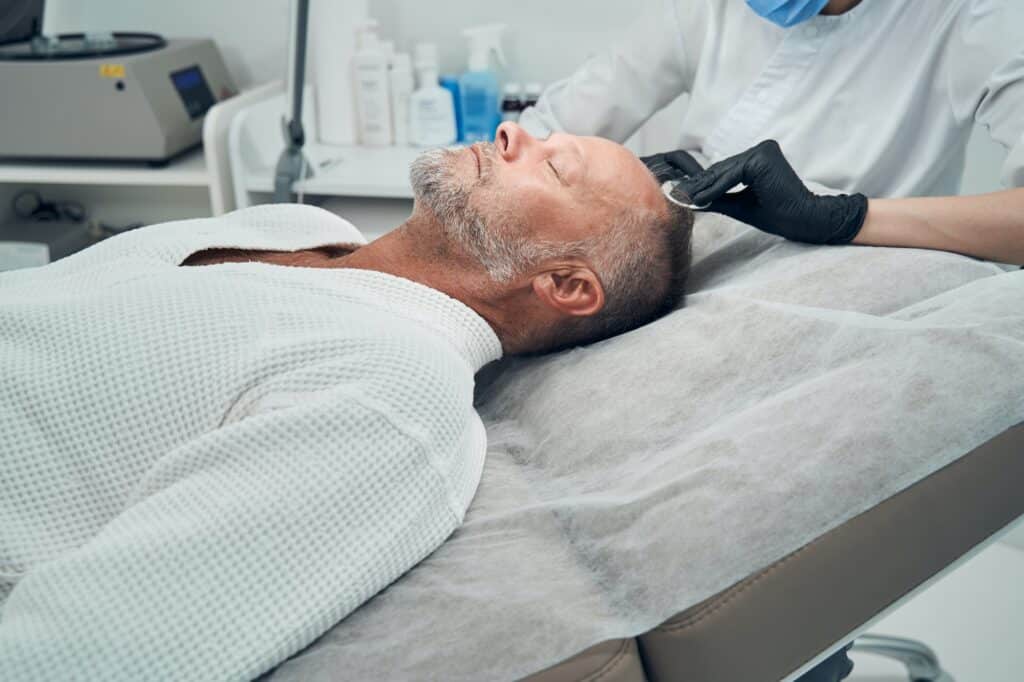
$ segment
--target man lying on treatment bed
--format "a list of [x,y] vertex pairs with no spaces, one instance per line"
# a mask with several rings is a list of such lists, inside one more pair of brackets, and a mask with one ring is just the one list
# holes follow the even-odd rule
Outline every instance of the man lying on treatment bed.
[[425,153],[411,168],[416,200],[413,215],[398,229],[368,245],[350,223],[314,207],[262,206],[219,218],[162,225],[127,233],[45,267],[0,276],[0,680],[253,679],[305,646],[432,552],[459,526],[478,485],[487,449],[484,428],[472,405],[474,373],[504,353],[540,352],[619,334],[671,310],[680,300],[689,262],[690,213],[668,204],[646,167],[623,147],[605,140],[557,135],[543,143],[507,125],[495,145]]
[[367,246],[353,226],[314,207],[264,206],[220,218],[156,226],[119,236],[50,266],[0,276],[0,679],[247,679],[261,674],[308,644],[433,551],[459,526],[477,487],[486,450],[484,429],[472,406],[473,373],[504,353],[539,352],[600,339],[642,324],[678,305],[687,269],[691,214],[664,201],[655,178],[627,150],[603,140],[556,135],[541,143],[506,123],[494,146],[425,154],[413,167],[416,207],[405,225]]

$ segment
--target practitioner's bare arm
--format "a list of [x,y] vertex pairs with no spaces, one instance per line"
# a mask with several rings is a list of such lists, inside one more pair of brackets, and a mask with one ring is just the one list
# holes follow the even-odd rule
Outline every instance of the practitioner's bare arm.
[[870,199],[866,220],[852,243],[868,245],[913,247],[946,250],[997,262],[1024,265],[1024,187],[981,195],[926,198],[882,199]]

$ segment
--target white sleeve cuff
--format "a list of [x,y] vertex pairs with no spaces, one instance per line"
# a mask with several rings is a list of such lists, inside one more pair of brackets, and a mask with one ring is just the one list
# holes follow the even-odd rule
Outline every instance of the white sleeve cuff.
[[531,135],[540,139],[546,139],[553,131],[551,125],[543,121],[541,115],[536,106],[531,106],[522,112],[517,123]]
[[1024,187],[1024,134],[1015,146],[1010,149],[1003,167],[1001,181],[1007,188],[1020,187]]

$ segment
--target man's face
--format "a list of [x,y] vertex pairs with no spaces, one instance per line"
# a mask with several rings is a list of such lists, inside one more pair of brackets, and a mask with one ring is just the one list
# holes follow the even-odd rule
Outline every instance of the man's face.
[[478,143],[460,150],[433,150],[414,162],[412,178],[417,200],[433,211],[450,236],[488,265],[487,259],[501,258],[503,252],[541,244],[554,246],[595,237],[595,230],[610,229],[617,212],[631,206],[657,210],[665,205],[657,183],[641,161],[624,147],[604,139],[556,133],[540,141],[515,124],[503,123],[498,129],[495,143]]

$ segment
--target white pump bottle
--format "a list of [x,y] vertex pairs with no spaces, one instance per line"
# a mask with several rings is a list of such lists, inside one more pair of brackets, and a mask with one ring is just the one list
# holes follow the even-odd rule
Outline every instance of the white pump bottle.
[[421,43],[415,47],[414,58],[420,86],[410,98],[410,141],[417,146],[440,146],[453,144],[456,140],[457,134],[454,104],[451,92],[439,85],[437,48],[435,44]]
[[370,18],[362,26],[359,32],[359,42],[360,46],[353,59],[360,143],[367,146],[386,146],[392,143],[390,96],[388,74],[388,58],[380,43],[376,32],[378,23]]

